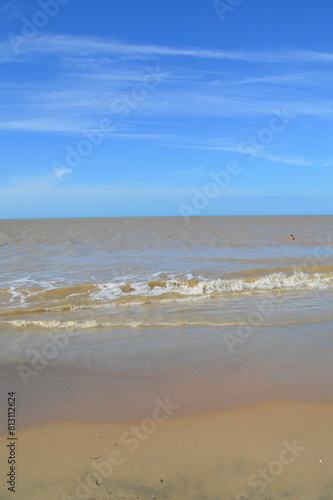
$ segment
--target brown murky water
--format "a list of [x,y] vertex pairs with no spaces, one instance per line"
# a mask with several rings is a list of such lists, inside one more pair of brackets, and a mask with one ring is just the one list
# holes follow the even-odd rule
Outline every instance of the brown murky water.
[[[15,391],[18,405],[18,432],[22,433],[21,473],[24,478],[17,498],[61,498],[62,484],[66,477],[71,498],[152,498],[206,498],[265,499],[295,498],[323,500],[332,498],[332,435],[327,415],[332,411],[333,297],[333,216],[293,217],[190,217],[188,225],[182,218],[155,218],[0,221],[0,249],[1,269],[0,292],[0,364],[1,430],[6,440],[7,412],[7,391]],[[74,495],[76,474],[80,479],[87,469],[85,453],[95,453],[86,439],[87,426],[97,429],[143,421],[150,417],[155,399],[169,397],[179,408],[165,426],[167,439],[173,447],[181,440],[176,422],[185,422],[183,446],[171,457],[154,434],[149,438],[151,454],[141,451],[129,460],[135,469],[123,468],[111,493],[92,490],[87,497]],[[50,461],[66,456],[77,464],[61,479],[53,476],[54,489],[44,490],[41,485],[46,451],[42,446],[39,458],[29,440],[33,425],[49,435],[60,425],[66,436],[74,421],[80,422],[72,451],[49,444]],[[310,452],[273,481],[265,480],[265,491],[260,490],[260,478],[252,478],[257,488],[249,484],[248,479],[261,465],[272,461],[287,436],[292,439],[299,437]],[[228,443],[222,455],[214,447],[215,439],[204,414],[215,411],[216,425],[233,412],[239,412],[233,429],[221,424],[221,432]],[[154,469],[170,474],[169,488],[154,490]],[[312,462],[317,440],[325,457],[325,465],[319,469]],[[34,457],[37,473],[31,476],[41,486],[35,488],[28,479],[29,456]],[[285,400],[283,418],[272,402],[270,413],[264,405],[270,400]],[[251,404],[259,426],[247,426]],[[260,438],[265,411],[272,425]],[[299,432],[288,433],[305,414]],[[191,466],[192,454],[205,455],[204,465],[198,457]],[[245,449],[239,445],[242,438],[249,441]],[[309,487],[311,474],[318,488]],[[189,429],[193,426],[193,444]]]

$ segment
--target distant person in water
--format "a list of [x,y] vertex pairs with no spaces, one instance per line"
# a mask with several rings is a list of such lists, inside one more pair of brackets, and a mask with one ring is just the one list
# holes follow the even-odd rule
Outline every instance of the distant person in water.
[[290,240],[294,240],[295,239],[293,235],[291,234],[289,238]]

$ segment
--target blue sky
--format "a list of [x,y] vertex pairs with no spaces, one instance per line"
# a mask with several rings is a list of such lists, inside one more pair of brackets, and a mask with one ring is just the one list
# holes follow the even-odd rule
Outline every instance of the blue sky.
[[244,215],[277,214],[332,214],[333,146],[332,136],[333,44],[332,28],[333,4],[330,0],[270,0],[167,0],[3,0],[0,5],[0,97],[1,101],[0,218],[139,216]]

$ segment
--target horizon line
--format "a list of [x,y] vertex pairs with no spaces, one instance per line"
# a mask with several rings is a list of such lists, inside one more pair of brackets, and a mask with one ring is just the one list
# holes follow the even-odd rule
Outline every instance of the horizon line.
[[[29,220],[60,220],[93,219],[126,219],[149,218],[184,218],[184,215],[148,215],[136,216],[130,215],[132,216],[82,216],[70,217],[72,216],[64,217],[36,217],[18,218],[0,218],[0,221]],[[333,212],[332,214],[241,214],[197,215],[189,216],[186,218],[191,219],[209,217],[329,217],[333,216]]]

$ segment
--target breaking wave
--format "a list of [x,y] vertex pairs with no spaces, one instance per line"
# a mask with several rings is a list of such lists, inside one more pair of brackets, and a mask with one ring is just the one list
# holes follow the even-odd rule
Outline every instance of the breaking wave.
[[302,271],[294,271],[291,273],[277,272],[259,276],[250,276],[238,278],[222,278],[209,280],[202,277],[195,279],[170,279],[162,281],[149,281],[91,284],[86,284],[67,287],[47,288],[9,287],[0,289],[2,303],[7,302],[14,305],[25,305],[34,304],[39,307],[62,308],[82,308],[90,306],[94,303],[109,303],[120,304],[135,301],[139,303],[141,299],[157,297],[161,299],[168,297],[189,298],[197,296],[239,294],[246,292],[285,291],[333,288],[333,272],[325,274],[321,273],[310,274]]

